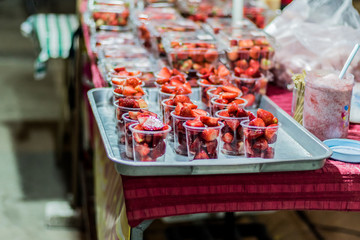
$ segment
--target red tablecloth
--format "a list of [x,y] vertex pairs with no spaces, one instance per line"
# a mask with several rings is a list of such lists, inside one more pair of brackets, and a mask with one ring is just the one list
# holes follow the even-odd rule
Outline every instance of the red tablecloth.
[[[325,165],[322,169],[314,171],[245,174],[208,175],[180,176],[136,177],[122,176],[127,215],[130,226],[135,226],[144,220],[176,215],[196,213],[211,212],[253,211],[272,210],[329,210],[356,211],[360,210],[360,164],[350,164],[337,161],[327,160]],[[292,93],[275,87],[270,86],[268,92],[271,99],[286,111],[290,113]],[[349,138],[360,140],[360,125],[351,125]]]

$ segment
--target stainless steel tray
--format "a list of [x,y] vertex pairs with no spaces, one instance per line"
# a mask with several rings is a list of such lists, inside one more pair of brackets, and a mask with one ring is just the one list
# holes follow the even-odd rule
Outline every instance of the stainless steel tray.
[[[117,144],[117,136],[115,130],[114,113],[114,109],[111,103],[111,89],[107,88],[92,89],[88,93],[88,97],[109,159],[115,162],[116,168],[120,174],[134,176],[167,175],[194,175],[244,173],[313,170],[321,168],[325,164],[325,159],[331,156],[332,152],[329,148],[281,109],[267,97],[263,96],[261,100],[260,107],[273,113],[279,120],[282,125],[280,129],[276,147],[276,151],[274,159],[264,159],[226,156],[220,153],[219,159],[187,161],[187,157],[181,156],[174,153],[171,143],[168,144],[164,162],[137,162],[128,159],[125,155],[125,146]],[[157,106],[155,103],[149,106]]]

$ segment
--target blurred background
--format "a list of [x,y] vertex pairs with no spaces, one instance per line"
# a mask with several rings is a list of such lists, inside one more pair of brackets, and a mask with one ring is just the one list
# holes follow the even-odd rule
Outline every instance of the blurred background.
[[[85,228],[80,224],[65,224],[55,227],[49,225],[46,210],[49,202],[65,203],[74,201],[71,188],[70,161],[63,160],[59,161],[58,154],[66,155],[70,153],[70,146],[64,145],[61,153],[56,151],[57,135],[59,128],[59,122],[65,101],[62,86],[65,76],[65,63],[61,60],[53,60],[49,61],[47,74],[45,78],[39,81],[34,80],[34,61],[36,57],[36,45],[29,39],[21,35],[20,26],[31,14],[40,13],[76,13],[76,0],[0,0],[0,94],[1,98],[0,107],[0,239],[60,239],[74,240],[79,239],[85,239]],[[242,223],[254,218],[260,223],[264,223],[274,239],[316,239],[308,228],[293,211],[262,214],[241,218]],[[360,213],[330,212],[307,212],[313,222],[326,226],[330,225],[334,227],[321,230],[326,239],[360,239]],[[146,239],[164,239],[164,229],[170,226],[175,229],[177,225],[170,223],[166,224],[162,221],[155,221],[145,233]],[[360,0],[354,0],[354,5],[359,11],[360,7]],[[344,232],[342,226],[355,230],[351,233]],[[184,221],[182,225],[193,225]]]

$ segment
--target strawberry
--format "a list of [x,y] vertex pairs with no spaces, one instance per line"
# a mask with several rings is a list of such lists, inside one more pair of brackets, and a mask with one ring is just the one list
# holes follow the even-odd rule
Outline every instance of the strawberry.
[[256,140],[252,146],[253,149],[257,149],[262,151],[267,149],[268,147],[268,143],[265,138],[262,137],[257,139]]
[[225,123],[234,131],[239,127],[240,123],[238,120],[234,119],[235,120],[225,120]]
[[254,114],[251,112],[247,112],[249,117],[250,122],[251,121],[255,119],[256,118]]
[[242,108],[238,108],[238,110],[236,114],[236,117],[248,117],[249,113]]
[[249,140],[247,139],[245,139],[245,149],[247,154],[252,155],[254,154],[254,152],[251,145]]
[[139,85],[138,85],[134,88],[137,92],[136,96],[137,95],[141,96],[144,95],[145,95],[145,93],[141,86]]
[[237,97],[238,95],[238,93],[230,92],[225,92],[220,96],[222,99],[231,100]]
[[230,75],[231,74],[229,70],[223,65],[221,65],[218,67],[218,71],[217,75],[220,77],[225,77]]
[[249,53],[250,57],[254,59],[258,59],[260,56],[260,50],[261,50],[259,46],[253,46],[249,51]]
[[160,138],[160,140],[156,145],[153,150],[151,155],[152,157],[152,159],[156,159],[164,155],[166,150],[166,145],[164,141],[163,142],[163,138]]
[[206,148],[208,154],[211,155],[215,154],[217,149],[218,144],[216,140],[210,142],[206,142],[205,144]]
[[163,129],[164,125],[158,118],[152,116],[148,116],[146,120],[145,121],[141,123],[140,121],[140,117],[138,118],[140,123],[144,130],[153,131],[158,131]]
[[184,105],[182,103],[178,103],[175,108],[174,113],[176,115],[180,116],[180,112]]
[[275,148],[269,147],[265,150],[265,154],[264,158],[274,158],[274,149]]
[[275,127],[278,125],[276,124],[272,124],[268,126],[269,127],[265,129],[265,131],[264,135],[269,144],[275,143],[277,139],[277,134],[276,136],[277,129],[273,127]]
[[239,105],[244,103],[246,102],[242,99],[236,99],[231,102],[238,104],[236,105]]
[[190,152],[196,152],[199,148],[200,150],[200,147],[201,143],[199,138],[197,136],[194,141],[190,144],[190,149],[189,147]]
[[189,97],[188,96],[180,95],[175,95],[173,99],[176,104],[179,103],[191,103],[191,101]]
[[222,137],[222,140],[226,143],[231,143],[232,142],[234,137],[233,136],[230,132],[225,133]]
[[143,157],[149,154],[150,152],[150,150],[147,143],[143,143],[145,144],[137,144],[135,147],[135,151],[142,157]]
[[127,69],[124,67],[117,67],[113,69],[115,70],[113,71],[118,72],[124,71]]
[[237,50],[232,50],[227,52],[227,56],[229,60],[230,61],[234,61],[238,59],[238,55]]
[[135,99],[127,98],[119,98],[118,101],[118,105],[123,107],[134,108],[136,104],[136,100]]
[[207,153],[203,150],[199,150],[201,151],[195,155],[194,159],[209,159],[209,157]]
[[193,117],[193,115],[192,110],[190,106],[183,106],[180,110],[180,115],[178,116],[187,117]]
[[238,105],[235,103],[234,102],[230,103],[227,107],[227,110],[229,114],[235,114],[238,110]]
[[219,118],[217,118],[206,116],[201,116],[200,119],[201,122],[209,127],[219,126],[219,122],[218,124]]
[[[248,62],[244,59],[240,59],[242,60],[238,60],[235,64],[237,68],[241,68],[237,70],[239,71],[238,72],[242,70],[246,70],[249,66]],[[241,71],[240,75],[242,73]]]
[[250,106],[254,105],[256,98],[255,100],[255,95],[253,94],[248,94],[241,97],[246,100],[247,100],[248,103],[247,103],[246,107],[250,107]]
[[257,71],[259,70],[260,65],[258,61],[257,60],[251,59],[249,62],[249,66],[253,68]]
[[201,131],[201,136],[204,140],[209,142],[215,140],[217,138],[219,131],[215,129],[208,128],[206,129],[202,132]]
[[138,91],[135,90],[134,87],[130,86],[124,86],[123,91],[123,95],[127,96],[131,96],[136,94]]
[[236,93],[238,95],[240,95],[242,93],[240,89],[232,85],[224,85],[226,86],[222,86],[222,90],[225,92]]
[[228,104],[229,101],[225,99],[219,98],[214,101],[221,104]]
[[166,93],[173,94],[175,90],[175,89],[170,87],[166,85],[162,85],[161,87],[161,91],[164,93]]
[[125,81],[125,85],[130,86],[136,87],[137,86],[141,84],[141,80],[137,78],[130,78]]
[[245,70],[245,74],[250,77],[256,76],[254,75],[258,73],[258,70],[252,67],[250,67]]
[[263,119],[259,118],[256,118],[254,119],[249,122],[249,126],[264,127],[265,127],[265,123],[264,123]]
[[207,116],[205,115],[209,114],[205,111],[201,109],[193,109],[192,112],[193,117],[203,116]]
[[219,114],[219,116],[228,117],[230,117],[229,113],[227,112],[229,111],[221,111],[217,114]]
[[205,127],[205,126],[201,120],[200,122],[200,118],[195,118],[197,119],[191,120],[186,121],[186,125],[193,127]]
[[206,61],[211,63],[215,61],[218,57],[218,52],[216,50],[212,49],[208,49],[205,53],[204,56]]
[[123,87],[119,87],[115,89],[114,88],[114,92],[118,94],[122,94],[123,92]]
[[129,111],[128,114],[129,112],[129,118],[133,120],[137,120],[137,118],[140,113],[140,112]]
[[163,67],[160,71],[157,76],[158,78],[169,79],[171,76],[171,74],[168,68],[167,67]]
[[273,120],[274,118],[273,114],[268,111],[264,110],[260,108],[257,111],[257,117],[262,119],[267,127],[268,125],[273,124]]

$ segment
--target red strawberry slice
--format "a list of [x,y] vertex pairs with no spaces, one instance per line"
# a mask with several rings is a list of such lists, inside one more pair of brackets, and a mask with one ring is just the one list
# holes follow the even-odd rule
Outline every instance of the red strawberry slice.
[[230,85],[225,85],[227,86],[222,86],[223,91],[227,92],[236,93],[238,97],[241,93],[242,93],[240,89],[234,86]]
[[122,94],[123,92],[123,87],[119,87],[115,89],[114,88],[114,92],[118,94]]
[[230,103],[227,107],[227,110],[229,114],[236,114],[238,110],[238,105],[235,103],[234,102]]
[[140,113],[140,112],[129,111],[129,118],[133,120],[137,120],[137,118]]
[[175,108],[174,113],[176,115],[180,116],[181,109],[182,109],[184,105],[182,103],[178,103]]
[[178,103],[191,103],[191,101],[189,97],[188,96],[180,95],[176,95],[173,100],[175,100],[173,101],[177,104]]
[[199,109],[193,109],[192,112],[192,116],[195,117],[202,116],[206,116],[208,114],[205,110]]
[[150,116],[142,123],[140,122],[144,120],[140,120],[140,118],[144,118],[143,117],[139,117],[139,123],[140,123],[144,130],[153,131],[158,131],[163,129],[164,125],[162,122],[162,121],[155,117],[151,116]]
[[240,104],[244,104],[246,102],[242,99],[236,99],[233,101],[231,101],[237,104],[238,106]]
[[230,71],[223,65],[220,65],[218,68],[218,76],[222,77],[226,77],[226,76],[230,75]]
[[253,113],[248,111],[247,113],[249,117],[250,122],[251,121],[255,119],[256,118],[254,114]]
[[255,119],[250,121],[249,124],[249,126],[264,127],[265,127],[265,123],[264,123],[263,119],[259,118],[255,118]]
[[149,150],[148,144],[144,143],[145,144],[139,144],[135,146],[135,151],[142,157],[143,157],[149,154],[150,152],[150,148]]
[[124,71],[127,69],[124,67],[117,67],[113,69],[115,70],[113,71],[119,72]]
[[219,118],[212,117],[206,116],[201,116],[200,119],[201,122],[209,127],[219,126],[217,125],[219,125],[218,120],[219,122]]
[[211,155],[216,153],[217,148],[218,144],[216,140],[210,142],[206,142],[205,144],[206,148],[208,154]]
[[118,105],[123,107],[134,108],[137,103],[135,99],[127,98],[119,98],[118,103]]
[[272,113],[263,109],[259,108],[257,111],[257,117],[262,119],[264,122],[266,126],[267,126],[273,123],[273,121],[274,117]]
[[231,100],[237,97],[238,95],[238,93],[228,92],[224,92],[221,96],[222,99]]
[[182,73],[175,68],[172,70],[172,75],[181,75],[182,77]]
[[161,90],[163,93],[167,93],[172,94],[176,91],[175,90],[173,87],[170,87],[166,85],[162,85]]
[[162,78],[169,79],[171,76],[171,74],[168,68],[164,67],[163,67],[158,74],[158,78]]
[[246,107],[252,106],[255,102],[255,100],[256,100],[254,95],[252,94],[248,94],[241,97],[246,100],[247,100],[248,103],[247,103]]
[[226,99],[219,98],[214,101],[221,104],[228,104],[229,101]]
[[123,93],[122,94],[126,96],[131,96],[137,93],[138,91],[133,88],[135,87],[129,86],[124,86],[123,91]]
[[201,133],[201,137],[206,141],[208,142],[212,141],[216,139],[219,133],[218,130],[209,128],[207,129],[206,129]]
[[196,152],[199,148],[200,150],[200,147],[201,143],[199,138],[197,136],[194,141],[190,144],[190,149],[189,147],[190,152]]
[[180,116],[187,117],[193,117],[192,108],[189,106],[183,106],[180,111]]
[[233,136],[230,132],[225,133],[222,137],[222,140],[226,143],[231,143],[232,142],[234,137]]
[[203,150],[200,151],[200,152],[195,155],[194,159],[209,159],[209,157],[207,153]]
[[272,124],[268,126],[269,127],[265,129],[265,131],[264,135],[269,144],[275,143],[277,139],[277,134],[276,136],[277,128],[273,128],[277,126],[277,124]]
[[195,118],[197,119],[191,120],[186,121],[186,125],[194,127],[205,127],[205,126],[201,120],[200,122],[200,118]]
[[219,114],[219,116],[228,117],[230,117],[229,113],[227,112],[229,111],[221,111],[217,114]]
[[135,101],[137,104],[139,108],[147,108],[148,106],[148,105],[145,100],[141,99],[139,99]]
[[240,123],[238,120],[234,119],[235,120],[225,120],[225,123],[234,131],[239,127]]
[[256,140],[252,146],[253,149],[258,149],[262,151],[267,149],[268,147],[268,143],[266,139],[262,137],[257,139]]
[[236,114],[236,117],[242,118],[243,117],[248,117],[248,112],[246,111],[242,108],[238,108],[238,110]]
[[136,86],[141,84],[141,80],[140,80],[137,78],[130,78],[126,80],[125,85],[136,87]]

